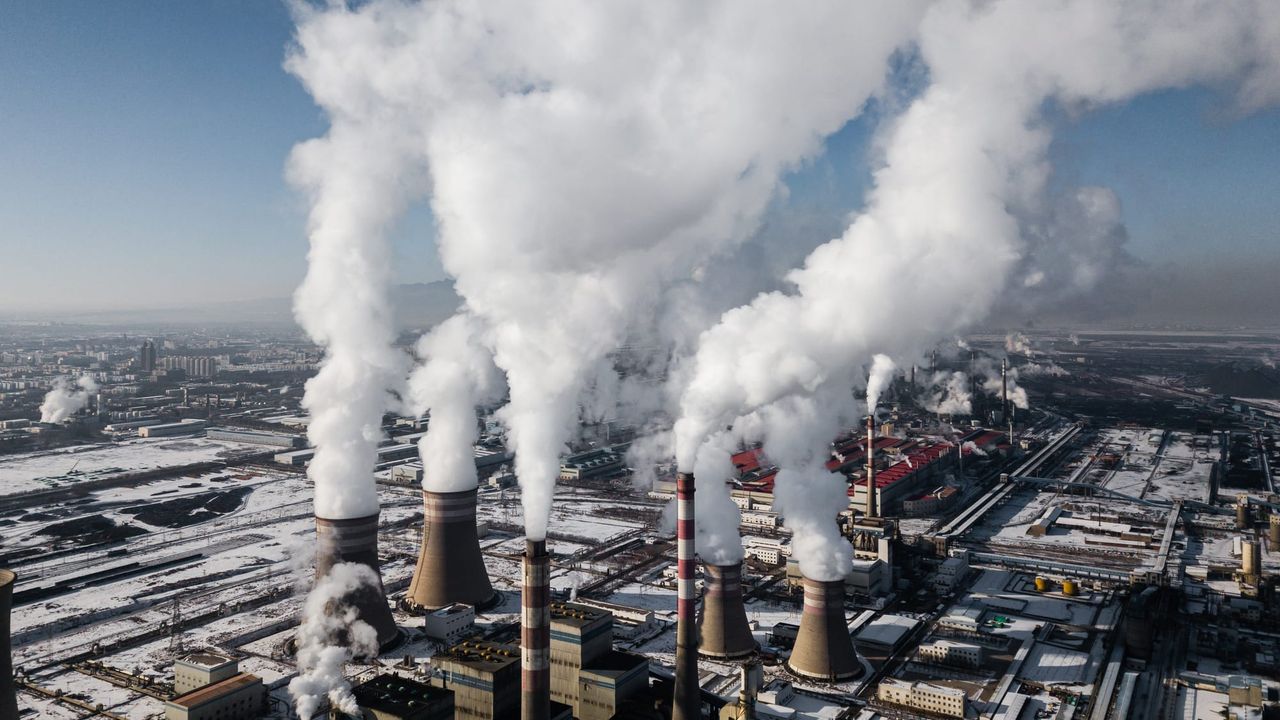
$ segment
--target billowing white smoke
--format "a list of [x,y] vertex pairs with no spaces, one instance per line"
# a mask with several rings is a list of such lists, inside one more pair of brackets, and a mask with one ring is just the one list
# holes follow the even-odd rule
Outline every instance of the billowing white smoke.
[[665,286],[694,275],[698,267],[754,230],[784,171],[820,149],[822,138],[840,128],[883,83],[889,55],[908,38],[920,15],[919,2],[873,7],[835,1],[798,6],[667,2],[537,4],[444,2],[414,4],[376,0],[353,10],[340,4],[303,15],[292,67],[333,118],[348,119],[367,161],[428,168],[442,260],[469,312],[483,323],[485,341],[507,377],[511,402],[499,413],[516,456],[529,538],[544,537],[560,455],[572,434],[585,381],[636,319],[652,315]]
[[739,533],[741,511],[732,500],[728,482],[736,477],[737,471],[732,462],[732,450],[736,440],[728,433],[720,433],[713,437],[700,449],[694,471],[697,482],[697,490],[695,519],[697,551],[703,561],[714,565],[727,565],[742,562],[744,551]]
[[423,488],[435,492],[453,492],[473,489],[478,485],[473,446],[478,437],[477,405],[494,401],[502,394],[502,378],[493,363],[491,354],[479,344],[474,321],[469,315],[459,314],[442,323],[420,339],[416,349],[422,363],[413,372],[409,381],[409,407],[415,417],[430,411],[428,431],[419,442],[419,452],[423,465]]
[[378,586],[379,578],[368,566],[358,563],[336,563],[309,595],[303,609],[303,616],[296,638],[299,675],[290,681],[289,688],[299,718],[311,718],[327,699],[334,708],[354,716],[359,714],[360,709],[343,674],[345,664],[355,656],[373,656],[378,650],[376,631],[358,617],[355,607],[345,604],[342,600],[366,585]]
[[1019,376],[1044,376],[1061,377],[1070,375],[1069,371],[1053,362],[1049,361],[1044,363],[1026,363],[1017,367]]
[[985,456],[988,454],[983,450],[973,441],[966,441],[962,447],[962,451],[968,451],[979,456]]
[[[1053,102],[1078,110],[1162,88],[1205,82],[1234,84],[1244,107],[1257,107],[1280,99],[1280,6],[1261,1],[1210,5],[1195,1],[1118,3],[1090,0],[1050,3],[949,1],[932,5],[921,26],[920,52],[930,71],[930,84],[888,131],[882,165],[865,209],[842,237],[820,246],[792,276],[793,294],[771,293],[727,314],[701,338],[694,372],[683,397],[676,448],[680,464],[687,467],[708,431],[729,418],[792,394],[813,393],[848,364],[864,362],[872,347],[898,357],[914,357],[940,337],[957,333],[985,317],[1024,252],[1020,219],[1042,208],[1049,172],[1046,155],[1052,135],[1040,115]],[[868,297],[885,300],[875,313],[849,313]],[[973,258],[983,258],[983,273],[971,272]],[[901,291],[906,278],[914,279],[912,292]]]
[[1013,332],[1006,335],[1005,340],[1005,348],[1006,352],[1019,354],[1030,357],[1034,355],[1035,351],[1029,338],[1021,332]]
[[1010,366],[1002,378],[1001,366],[990,357],[984,356],[977,359],[973,365],[975,373],[982,377],[981,389],[987,394],[997,398],[1001,398],[1007,386],[1008,400],[1018,409],[1029,409],[1029,401],[1026,391],[1018,384],[1019,370],[1017,366]]
[[874,418],[880,397],[889,384],[896,366],[891,358],[883,354],[878,354],[874,356],[867,383],[866,398],[868,414]]
[[83,373],[73,386],[67,377],[60,377],[55,380],[51,389],[45,396],[40,407],[42,423],[60,423],[87,406],[90,397],[98,388],[97,383],[91,375]]
[[936,373],[931,379],[932,392],[925,402],[925,408],[930,412],[938,414],[957,415],[972,415],[972,399],[969,387],[969,380],[965,373],[958,371],[949,373],[943,372]]

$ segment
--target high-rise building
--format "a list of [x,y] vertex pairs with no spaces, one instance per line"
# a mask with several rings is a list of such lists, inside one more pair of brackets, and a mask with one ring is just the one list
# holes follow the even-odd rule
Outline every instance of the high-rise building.
[[156,347],[153,341],[148,339],[142,344],[139,354],[139,361],[140,369],[145,372],[150,372],[155,370],[157,365],[157,358]]

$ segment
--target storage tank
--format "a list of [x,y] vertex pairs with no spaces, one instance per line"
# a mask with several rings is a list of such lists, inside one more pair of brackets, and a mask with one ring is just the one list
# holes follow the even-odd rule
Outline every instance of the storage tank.
[[1280,512],[1273,511],[1270,516],[1269,521],[1269,536],[1271,552],[1276,553],[1280,553]]
[[1051,583],[1045,578],[1037,575],[1034,582],[1036,591],[1041,592],[1048,592]]
[[1073,579],[1064,579],[1062,585],[1063,594],[1069,596],[1073,596],[1077,595],[1079,590],[1077,581]]

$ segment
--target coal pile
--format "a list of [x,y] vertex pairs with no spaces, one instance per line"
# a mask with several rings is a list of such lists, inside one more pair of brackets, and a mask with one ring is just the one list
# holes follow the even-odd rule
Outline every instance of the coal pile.
[[253,491],[248,486],[230,489],[208,492],[126,508],[122,512],[133,516],[139,521],[156,527],[179,528],[201,523],[230,513],[240,508],[246,497]]

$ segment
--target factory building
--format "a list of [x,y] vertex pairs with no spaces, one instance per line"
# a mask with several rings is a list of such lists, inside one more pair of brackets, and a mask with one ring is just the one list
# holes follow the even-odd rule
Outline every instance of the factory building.
[[560,470],[560,479],[570,481],[592,479],[613,473],[625,467],[625,460],[624,456],[609,449],[601,448],[569,456],[562,462]]
[[0,705],[0,717],[15,718],[19,715],[16,700],[16,691],[13,681],[13,674],[10,631],[11,627],[10,619],[13,589],[17,575],[9,569],[0,569],[0,644]]
[[352,694],[361,711],[359,715],[350,715],[335,708],[330,710],[329,720],[453,720],[455,712],[453,691],[391,674],[383,674],[366,681],[352,688]]
[[424,621],[424,630],[427,637],[433,640],[449,645],[454,645],[472,633],[474,627],[475,613],[474,607],[464,604],[456,603],[438,609],[426,615]]
[[211,439],[295,449],[304,447],[307,441],[304,436],[237,429],[215,428],[207,431],[206,436]]
[[[460,720],[487,720],[517,718],[521,715],[521,651],[518,646],[478,640],[466,640],[433,657],[431,662],[442,672],[438,681],[444,687],[452,690],[454,695],[454,717]],[[552,701],[550,713],[551,720],[569,720],[572,716],[572,707]]]
[[145,426],[138,429],[138,436],[144,438],[190,435],[203,431],[207,424],[204,420],[189,419],[179,422]]
[[944,639],[940,639],[920,645],[918,649],[920,658],[928,663],[946,665],[951,665],[975,668],[980,666],[984,658],[983,646]]
[[213,652],[197,652],[175,661],[175,697],[165,703],[165,720],[253,720],[260,717],[266,709],[266,689],[261,679],[252,674],[239,672],[238,663],[233,659]]
[[[955,466],[958,447],[947,442],[924,444],[915,441],[881,437],[876,440],[875,445],[877,467],[874,482],[876,490],[875,505],[881,515],[898,515],[904,513],[904,503],[914,498],[918,499],[923,491],[938,486]],[[865,472],[850,471],[852,504],[856,507],[866,507],[866,490]],[[852,456],[842,467],[865,457]]]
[[212,378],[217,374],[218,362],[216,358],[204,356],[169,356],[161,359],[161,367],[165,370],[182,370],[190,377]]
[[615,650],[612,644],[612,615],[607,611],[580,604],[551,602],[551,696],[553,701],[573,707],[573,716],[582,720],[609,720],[626,700],[648,688],[648,659],[642,656]]
[[940,715],[961,718],[965,717],[965,694],[963,690],[920,682],[907,682],[888,677],[880,683],[877,689],[877,697],[880,701]]

